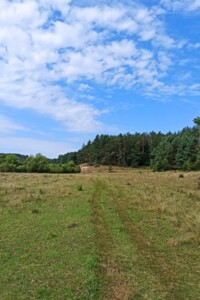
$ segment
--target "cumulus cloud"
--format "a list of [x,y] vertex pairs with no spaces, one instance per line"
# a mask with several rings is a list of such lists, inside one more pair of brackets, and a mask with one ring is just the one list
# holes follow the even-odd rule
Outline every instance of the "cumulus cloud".
[[[161,17],[166,12],[162,7],[154,6],[149,8],[135,3],[125,5],[121,2],[110,5],[105,1],[100,4],[86,5],[81,7],[68,0],[35,0],[17,1],[0,0],[0,67],[1,71],[0,84],[0,101],[5,105],[21,109],[31,109],[39,113],[47,115],[63,124],[68,131],[96,131],[104,127],[99,121],[99,116],[105,111],[97,109],[91,100],[94,96],[86,95],[90,102],[82,104],[80,100],[85,90],[90,91],[93,83],[108,86],[115,86],[125,88],[134,88],[145,94],[150,90],[155,92],[159,89],[160,93],[168,91],[168,94],[182,91],[182,87],[169,86],[164,83],[163,78],[168,76],[168,72],[173,66],[172,51],[184,48],[184,41],[175,39],[168,34]],[[161,0],[163,7],[170,9],[180,9],[182,1]],[[189,10],[199,9],[199,1],[185,0]],[[75,81],[79,86],[76,99],[71,97]],[[199,86],[183,90],[190,93],[198,92]]]

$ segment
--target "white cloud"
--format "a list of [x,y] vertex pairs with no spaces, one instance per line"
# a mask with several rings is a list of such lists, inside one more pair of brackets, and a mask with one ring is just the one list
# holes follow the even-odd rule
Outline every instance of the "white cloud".
[[10,106],[22,109],[32,109],[36,111],[41,114],[45,114],[57,120],[62,122],[68,130],[73,131],[92,131],[90,132],[97,130],[101,128],[101,124],[93,118],[99,114],[99,112],[88,105],[82,104],[75,101],[70,100],[66,99],[57,87],[51,87],[39,84],[37,85],[31,81],[29,82],[28,80],[24,82],[24,88],[22,91],[22,85],[15,83],[9,89],[9,82],[0,87],[0,100],[6,95],[9,100],[5,99],[4,103]]
[[29,129],[19,124],[13,120],[3,115],[0,115],[0,125],[1,123],[0,129],[0,133],[7,133],[5,134],[18,131],[25,131],[29,130]]
[[200,0],[161,0],[161,2],[167,9],[175,11],[194,11],[200,9]]
[[189,43],[188,46],[190,49],[199,49],[200,47],[200,42],[196,42],[198,43]]
[[190,5],[189,9],[192,11],[200,9],[200,0],[194,0],[196,1],[192,1]]
[[79,91],[87,91],[94,90],[87,84],[81,83],[78,88]]
[[[170,87],[164,83],[163,78],[168,76],[169,71],[174,65],[171,53],[174,49],[182,49],[186,43],[182,40],[177,40],[167,34],[161,15],[165,13],[163,9],[157,6],[150,8],[134,4],[125,6],[121,3],[112,5],[105,4],[81,7],[75,6],[71,0],[39,0],[13,1],[1,0],[0,5],[0,100],[5,105],[21,109],[32,109],[40,113],[45,114],[65,125],[66,129],[72,131],[97,131],[104,126],[97,120],[102,112],[95,108],[91,100],[93,96],[87,95],[88,103],[82,104],[77,96],[76,100],[69,96],[74,86],[73,84],[76,80],[79,84],[80,99],[85,88],[89,91],[90,82],[99,83],[103,85],[112,85],[138,89],[144,91],[156,91],[159,87],[160,91],[174,94],[178,90],[182,91],[182,87],[178,88]],[[179,9],[182,1],[161,0],[162,4],[169,9]],[[199,1],[184,0],[190,10],[198,9]],[[198,92],[198,86],[194,89],[188,88],[183,89],[191,93]],[[199,43],[195,43],[197,49]]]
[[50,0],[52,1],[46,0],[38,0],[40,6],[41,6],[47,10],[57,10],[61,12],[63,13],[61,14],[66,14],[69,10],[69,2],[70,4],[71,0]]
[[43,23],[47,21],[48,15],[45,11],[41,12],[40,8],[37,2],[37,1],[32,0],[28,0],[24,2],[18,2],[14,1],[12,2],[5,0],[1,0],[0,5],[0,23],[1,27],[18,26],[23,29],[32,28],[32,29],[42,25]]

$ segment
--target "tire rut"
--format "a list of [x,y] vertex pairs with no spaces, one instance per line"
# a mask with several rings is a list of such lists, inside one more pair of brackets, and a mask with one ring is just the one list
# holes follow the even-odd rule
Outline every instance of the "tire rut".
[[123,224],[126,231],[129,235],[132,241],[136,246],[147,263],[147,268],[151,269],[153,273],[158,279],[166,293],[166,298],[164,299],[175,300],[180,299],[184,299],[184,293],[180,290],[180,286],[177,280],[176,276],[176,272],[172,263],[167,262],[163,256],[162,252],[157,249],[155,244],[152,240],[145,236],[141,230],[133,223],[122,203],[119,199],[119,194],[113,196],[113,191],[110,191],[113,203],[115,206],[119,216]]
[[98,250],[99,264],[97,270],[97,275],[101,284],[101,288],[99,292],[99,299],[106,300],[117,300],[121,299],[126,300],[130,299],[132,293],[131,284],[125,280],[120,263],[113,258],[114,245],[112,240],[112,236],[104,218],[103,212],[100,203],[102,192],[103,190],[107,189],[103,182],[96,180],[94,182],[95,189],[90,200],[92,209],[92,222],[94,225],[96,236],[95,242]]

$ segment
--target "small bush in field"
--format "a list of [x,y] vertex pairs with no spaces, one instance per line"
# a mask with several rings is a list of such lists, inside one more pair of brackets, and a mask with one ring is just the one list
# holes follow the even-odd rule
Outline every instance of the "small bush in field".
[[179,178],[184,178],[184,176],[181,172],[181,174],[179,174]]
[[77,187],[78,192],[79,191],[83,191],[83,187],[82,184],[78,184]]
[[110,172],[112,172],[113,168],[112,170],[112,165],[109,165],[108,170]]

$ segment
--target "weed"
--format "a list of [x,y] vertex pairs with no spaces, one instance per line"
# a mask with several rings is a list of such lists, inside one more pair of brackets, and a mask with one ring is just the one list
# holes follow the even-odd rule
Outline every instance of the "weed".
[[76,223],[72,223],[67,226],[68,229],[72,229],[78,227],[80,225]]
[[37,209],[32,209],[32,213],[34,214],[38,214],[39,212],[39,210]]
[[112,165],[109,165],[108,170],[110,172],[114,171],[113,170]]
[[44,194],[43,188],[42,190],[40,187],[39,192],[39,194],[42,195]]
[[78,184],[77,187],[78,192],[79,191],[83,191],[83,187],[82,184]]
[[53,239],[59,236],[55,233],[50,233],[49,235],[49,239]]

